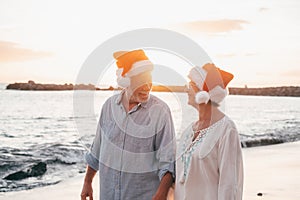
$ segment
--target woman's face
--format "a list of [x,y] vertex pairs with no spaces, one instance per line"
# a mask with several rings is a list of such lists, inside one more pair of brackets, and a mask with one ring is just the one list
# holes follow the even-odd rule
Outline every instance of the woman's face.
[[186,91],[188,95],[188,104],[195,107],[198,107],[198,105],[195,101],[195,97],[196,93],[200,91],[199,89],[194,82],[190,81],[186,90]]

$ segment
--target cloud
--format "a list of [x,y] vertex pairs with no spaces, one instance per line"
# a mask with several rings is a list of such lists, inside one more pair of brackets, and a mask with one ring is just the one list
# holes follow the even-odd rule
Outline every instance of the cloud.
[[231,54],[221,54],[215,55],[219,58],[229,58],[234,57],[237,55],[233,53],[229,53]]
[[29,60],[38,59],[51,56],[53,55],[51,52],[37,51],[20,47],[19,44],[12,42],[4,41],[0,41],[0,62],[16,62],[25,61]]
[[245,53],[244,56],[248,56],[246,57],[251,56],[255,56],[259,54],[255,53]]
[[0,31],[4,31],[2,32],[9,31],[16,30],[18,26],[19,25],[14,24],[14,25],[9,24],[11,25],[6,24],[5,26],[5,24],[1,24],[0,27]]
[[292,70],[288,70],[283,72],[277,75],[280,75],[278,76],[291,77],[300,77],[300,70],[298,69],[290,69]]
[[228,53],[226,54],[217,54],[216,56],[220,58],[229,58],[239,56],[244,56],[248,57],[251,56],[255,56],[258,54],[256,53],[252,53],[238,54],[232,53]]
[[225,19],[221,20],[217,20],[201,21],[188,22],[180,24],[180,26],[188,30],[196,32],[209,33],[224,33],[233,31],[237,31],[242,30],[244,29],[242,25],[246,24],[250,24],[250,22],[243,20],[236,20]]

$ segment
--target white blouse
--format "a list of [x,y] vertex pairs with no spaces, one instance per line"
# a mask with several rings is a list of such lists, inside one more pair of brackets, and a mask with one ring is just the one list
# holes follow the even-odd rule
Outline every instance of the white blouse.
[[182,136],[177,149],[176,171],[175,194],[175,200],[238,200],[242,199],[243,185],[243,164],[241,146],[237,129],[233,121],[229,117],[225,116],[220,120],[209,127],[201,131],[194,141],[192,141],[193,135],[192,125],[188,127]]

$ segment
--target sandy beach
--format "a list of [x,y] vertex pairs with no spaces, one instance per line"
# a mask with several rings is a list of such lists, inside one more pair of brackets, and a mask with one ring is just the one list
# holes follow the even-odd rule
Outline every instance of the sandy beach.
[[[292,143],[288,143],[276,145],[257,147],[243,149],[245,177],[244,182],[244,200],[257,200],[261,199],[268,200],[296,200],[300,199],[300,169],[300,157],[299,153],[300,149],[300,142],[296,142]],[[11,200],[41,200],[39,199],[48,200],[58,199],[71,200],[80,199],[80,193],[84,174],[75,177],[55,185],[24,191],[4,193],[0,193],[0,199]],[[94,199],[98,199],[98,175],[94,182]],[[262,194],[262,196],[257,196],[258,192]]]

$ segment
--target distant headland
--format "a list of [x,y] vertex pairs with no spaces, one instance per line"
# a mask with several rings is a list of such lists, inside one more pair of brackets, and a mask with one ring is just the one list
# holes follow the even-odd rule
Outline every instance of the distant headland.
[[[106,88],[99,88],[94,85],[90,84],[46,84],[36,83],[31,80],[26,83],[14,83],[7,85],[6,89],[13,90],[33,90],[48,91],[71,90],[100,90],[104,91],[117,90],[121,90],[121,88],[115,88],[111,86]],[[268,96],[287,96],[300,97],[300,86],[283,86],[281,87],[274,87],[252,88],[246,88],[248,87],[241,88],[233,87],[229,88],[229,94],[234,95],[245,95]],[[154,85],[151,91],[160,92],[184,92],[186,87],[184,86],[170,86]]]

